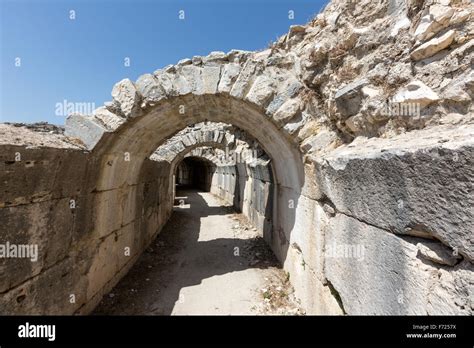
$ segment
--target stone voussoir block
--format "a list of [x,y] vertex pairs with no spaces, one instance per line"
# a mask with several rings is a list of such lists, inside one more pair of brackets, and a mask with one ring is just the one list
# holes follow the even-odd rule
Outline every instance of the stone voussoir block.
[[127,118],[129,117],[133,118],[139,116],[141,113],[141,109],[140,104],[141,100],[140,96],[133,82],[128,79],[124,79],[120,81],[113,87],[112,94],[113,99],[119,104],[122,112]]

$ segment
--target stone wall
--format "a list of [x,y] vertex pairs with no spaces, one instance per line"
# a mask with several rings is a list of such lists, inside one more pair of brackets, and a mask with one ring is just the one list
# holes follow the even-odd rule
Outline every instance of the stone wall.
[[[308,182],[298,203],[304,206],[305,213],[297,217],[298,223],[291,236],[291,245],[285,267],[292,270],[294,284],[298,295],[309,311],[316,313],[337,311],[336,301],[341,313],[356,314],[472,314],[474,287],[472,228],[473,214],[472,191],[474,187],[473,159],[474,129],[472,125],[462,127],[442,126],[401,135],[390,139],[366,139],[337,149],[322,157],[312,157],[306,168]],[[336,297],[321,296],[331,293]]]
[[87,180],[89,173],[87,153],[77,147],[59,147],[35,148],[24,145],[0,145],[0,182],[2,182],[0,209],[0,220],[2,224],[0,239],[2,244],[27,245],[37,246],[37,261],[27,258],[0,258],[0,265],[0,313],[4,314],[71,313],[79,307],[81,303],[69,304],[69,295],[73,293],[77,295],[79,303],[84,294],[87,279],[82,275],[90,262],[86,258],[73,267],[76,256],[83,250],[78,241],[82,240],[84,235],[92,232],[86,210],[93,200]]
[[[270,235],[273,229],[274,185],[271,163],[260,149],[255,152],[260,153],[261,157],[255,160],[250,157],[246,160],[229,163],[219,160],[219,158],[225,158],[225,154],[223,150],[205,147],[195,149],[186,155],[185,159],[197,156],[205,158],[211,163],[215,162],[214,167],[204,171],[209,177],[210,183],[210,187],[209,191],[229,204],[233,206],[237,211],[242,213],[263,235]],[[239,148],[236,157],[244,159],[246,155],[241,155],[243,150],[248,148]]]
[[261,164],[256,167],[248,166],[244,164],[238,164],[234,166],[225,166],[217,167],[212,179],[211,192],[225,201],[232,205],[240,212],[263,234],[270,233],[272,228],[273,200],[273,183],[269,174],[269,165],[262,168]]
[[[52,249],[36,264],[4,262],[2,308],[7,313],[86,313],[128,268],[169,217],[171,206],[173,164],[148,160],[151,154],[173,135],[191,125],[208,120],[236,125],[259,142],[271,161],[272,181],[259,169],[246,166],[244,179],[242,167],[219,169],[220,176],[213,180],[214,191],[230,202],[237,203],[256,226],[265,226],[263,211],[271,210],[271,233],[264,236],[288,272],[297,296],[308,313],[328,314],[473,314],[473,209],[473,77],[474,37],[473,4],[468,1],[334,0],[307,25],[295,26],[267,49],[259,52],[214,52],[204,57],[193,57],[140,77],[135,83],[126,78],[114,86],[111,101],[90,115],[71,115],[66,122],[66,133],[76,141],[59,136],[41,137],[43,143],[17,144],[14,136],[3,142],[2,182],[6,182],[0,205],[5,238],[38,242],[42,250]],[[203,131],[203,143],[224,144],[224,133]],[[13,161],[14,152],[25,153],[20,164]],[[72,196],[78,203],[74,211],[66,207]],[[77,298],[73,306],[66,301],[72,290]],[[35,138],[38,134],[18,134],[21,139]],[[122,254],[126,245],[131,247],[129,257]],[[178,113],[182,104],[186,106],[186,114]],[[47,296],[54,290],[60,300]],[[184,143],[173,143],[178,151]],[[9,127],[7,134],[19,131]]]
[[[97,163],[89,152],[60,135],[43,134],[20,127],[1,125],[0,130],[8,132],[27,144],[0,144],[0,182],[2,182],[0,200],[0,220],[2,224],[0,239],[2,245],[27,245],[32,247],[28,258],[0,257],[0,314],[68,314],[89,312],[106,292],[120,279],[165,223],[171,212],[168,191],[168,169],[165,164],[148,161],[140,183],[115,190],[102,192],[95,189]],[[119,207],[111,218],[115,227],[110,231],[101,230],[94,224],[93,215],[100,213],[94,209],[98,200],[108,200]],[[133,205],[139,206],[140,215],[127,215]],[[137,193],[143,200],[137,200]],[[125,248],[130,248],[130,253],[126,252]]]

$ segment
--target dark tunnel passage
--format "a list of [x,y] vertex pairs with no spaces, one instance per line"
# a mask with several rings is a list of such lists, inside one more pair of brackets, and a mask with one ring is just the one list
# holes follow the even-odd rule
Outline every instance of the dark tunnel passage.
[[213,174],[216,172],[216,165],[204,158],[196,157],[185,157],[177,167],[175,178],[175,184],[177,189],[194,188],[206,192],[210,192],[211,188]]
[[101,302],[93,314],[144,315],[222,314],[229,315],[277,314],[276,305],[259,293],[263,288],[278,295],[278,314],[301,313],[298,303],[289,295],[293,291],[281,264],[265,240],[271,234],[274,190],[271,163],[250,164],[246,162],[221,165],[194,154],[178,161],[174,173],[175,192],[173,214],[156,239],[128,273]]

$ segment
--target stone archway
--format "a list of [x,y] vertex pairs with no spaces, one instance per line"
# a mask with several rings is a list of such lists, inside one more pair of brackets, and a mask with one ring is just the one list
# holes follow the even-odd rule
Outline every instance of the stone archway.
[[268,157],[256,140],[248,136],[245,132],[231,125],[220,123],[201,123],[184,129],[176,134],[157,149],[149,158],[154,161],[165,161],[170,163],[170,196],[175,197],[175,180],[178,166],[188,155],[206,158],[220,168],[227,167],[239,178],[234,187],[227,187],[223,190],[230,192],[230,201],[239,212],[243,210],[246,181],[249,173],[254,174],[256,168],[266,167],[265,173],[257,173],[263,180],[267,181],[275,176]]
[[[188,125],[204,121],[223,122],[240,128],[256,139],[272,161],[276,194],[274,205],[274,232],[270,243],[277,257],[284,261],[295,219],[298,201],[304,182],[304,166],[298,140],[286,129],[284,120],[291,121],[291,112],[295,115],[299,112],[299,99],[295,98],[303,86],[288,71],[265,66],[261,56],[239,52],[224,55],[213,53],[196,65],[186,62],[140,77],[135,84],[128,80],[123,80],[114,87],[112,93],[114,101],[99,109],[91,116],[72,115],[68,120],[66,130],[69,135],[82,138],[92,151],[100,167],[96,188],[99,194],[96,200],[95,227],[98,252],[89,273],[90,285],[88,296],[93,304],[116,280],[107,279],[102,271],[111,261],[99,251],[112,247],[113,242],[106,239],[118,233],[128,236],[130,243],[137,252],[157,233],[171,212],[171,201],[164,196],[159,199],[160,212],[153,212],[146,204],[151,187],[158,192],[168,192],[165,176],[162,182],[150,184],[145,178],[149,177],[150,165],[148,158],[164,141]],[[114,272],[124,269],[133,262],[118,260]],[[137,237],[133,230],[146,237]],[[170,173],[168,168],[161,172]],[[82,136],[85,128],[87,136]]]

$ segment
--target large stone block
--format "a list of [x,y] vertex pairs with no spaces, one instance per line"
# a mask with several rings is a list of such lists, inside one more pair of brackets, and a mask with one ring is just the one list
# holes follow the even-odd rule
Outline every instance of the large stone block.
[[369,83],[366,79],[361,79],[351,83],[337,91],[334,96],[335,102],[338,109],[342,116],[347,117],[351,116],[355,114],[359,111],[362,97],[361,89]]
[[31,203],[48,200],[53,198],[74,197],[85,193],[88,189],[86,172],[89,155],[83,151],[70,149],[38,148],[32,148],[20,146],[1,145],[2,150],[0,154],[0,181],[4,184],[0,190],[0,207]]
[[[419,258],[417,244],[421,238],[411,237],[401,237],[369,225],[342,214],[337,214],[335,218],[331,218],[326,236],[325,273],[327,278],[339,294],[346,312],[355,315],[365,314],[388,315],[467,314],[473,314],[472,304],[473,265],[466,261],[451,268],[428,263]],[[440,277],[444,278],[440,285]]]
[[328,197],[338,210],[374,226],[400,234],[419,235],[438,239],[451,248],[472,260],[474,259],[473,235],[474,227],[474,197],[472,193],[474,185],[474,126],[464,126],[455,128],[439,127],[413,132],[390,139],[371,139],[354,143],[349,146],[343,146],[321,159],[316,159],[321,198]]
[[134,84],[128,79],[123,79],[114,86],[111,94],[113,98],[120,106],[122,113],[127,117],[134,117],[139,116],[141,111],[140,106],[140,96]]
[[40,273],[42,269],[49,267],[67,256],[72,242],[74,223],[74,210],[70,208],[70,199],[61,199],[4,208],[0,209],[0,221],[2,221],[2,228],[0,232],[0,245],[27,245],[34,248],[29,258],[0,258],[0,267],[2,271],[0,277],[0,293]]
[[218,92],[226,92],[226,93],[230,92],[230,91],[240,72],[240,65],[236,63],[230,63],[223,66],[222,71],[221,77],[218,86]]
[[85,146],[90,150],[93,149],[102,137],[102,136],[107,130],[103,124],[93,116],[88,116],[77,114],[72,114],[67,117],[65,124],[65,134],[66,136],[80,139]]
[[66,258],[43,272],[39,275],[28,280],[19,286],[5,293],[0,296],[0,313],[7,315],[52,315],[60,313],[65,315],[72,314],[86,302],[86,297],[87,279],[83,274],[84,270],[81,264],[77,262],[74,258]]
[[287,251],[284,266],[285,271],[287,271],[292,285],[295,291],[295,297],[301,302],[301,306],[305,309],[306,314],[311,315],[342,315],[343,311],[336,299],[329,286],[321,282],[311,268],[307,264],[301,250],[294,246],[290,246]]
[[160,81],[155,78],[153,74],[145,74],[140,76],[136,83],[136,87],[138,91],[141,95],[144,101],[148,103],[152,103],[157,102],[166,97],[165,89],[161,86]]
[[204,66],[201,73],[203,82],[202,91],[203,94],[213,94],[217,93],[217,90],[220,78],[221,68],[220,66]]

